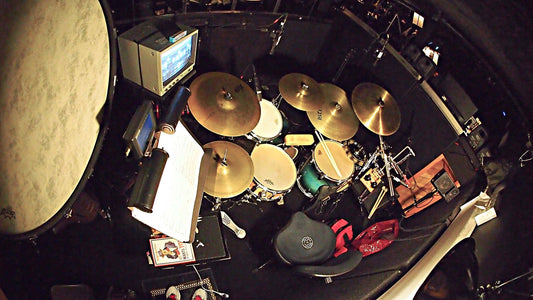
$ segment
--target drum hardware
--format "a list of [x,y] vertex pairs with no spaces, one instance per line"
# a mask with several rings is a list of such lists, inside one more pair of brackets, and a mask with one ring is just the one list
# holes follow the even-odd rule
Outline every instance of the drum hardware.
[[280,22],[280,24],[279,29],[275,30],[273,30],[270,34],[271,39],[272,37],[272,44],[271,48],[269,52],[269,55],[273,55],[275,49],[279,43],[281,39],[283,33],[284,27],[288,17],[288,13],[284,13],[284,14],[275,20],[274,23]]
[[346,153],[350,159],[354,162],[356,168],[360,169],[364,165],[367,160],[367,154],[365,150],[362,145],[356,142],[352,139],[343,142],[343,148],[345,149]]
[[[398,163],[395,160],[405,151],[409,151],[407,155],[400,160],[401,163],[405,162],[409,156],[415,156],[414,152],[408,145],[394,157],[393,157],[385,152],[389,147],[384,142],[382,136],[379,136],[380,143],[376,150],[364,165],[354,179],[359,180],[366,174],[372,164],[374,165],[381,179],[385,175],[387,182],[391,198],[395,196],[395,190],[392,182],[393,180],[409,189],[406,176],[400,168]],[[384,165],[380,168],[377,161],[380,157]]]
[[348,99],[344,90],[337,86],[329,83],[320,83],[319,85],[325,100],[320,104],[318,108],[311,111],[307,111],[307,115],[314,128],[320,132],[323,135],[333,140],[342,141],[352,138],[356,133],[359,127],[359,121]]
[[254,167],[251,159],[249,155],[243,148],[236,144],[225,141],[215,141],[204,145],[204,149],[213,149],[212,158],[210,161],[209,170],[205,184],[204,191],[209,195],[220,198],[228,198],[236,196],[244,192],[248,187],[252,181],[254,172]]
[[259,80],[257,76],[256,69],[254,64],[251,64],[252,70],[252,75],[255,89],[257,96],[258,101],[262,101],[262,93],[261,86]]
[[324,101],[324,96],[317,82],[312,78],[304,74],[296,73],[290,73],[282,77],[279,82],[279,91],[285,101],[295,108],[304,111],[311,111],[316,110],[321,106]]
[[222,223],[227,227],[234,232],[234,233],[238,238],[243,239],[246,235],[246,231],[237,225],[230,217],[227,213],[221,210],[220,212]]
[[336,73],[332,79],[332,83],[336,83],[340,77],[345,68],[349,61],[353,58],[357,51],[355,48],[351,48],[347,53],[343,61],[339,67]]
[[189,108],[198,123],[210,131],[223,136],[228,136],[232,137],[244,135],[252,130],[258,124],[260,117],[260,105],[256,98],[256,93],[243,81],[237,77],[230,74],[219,72],[209,72],[201,75],[194,79],[190,86],[191,95],[189,98]]
[[283,98],[282,97],[281,93],[279,93],[271,102],[273,103],[275,107],[279,109],[279,107]]

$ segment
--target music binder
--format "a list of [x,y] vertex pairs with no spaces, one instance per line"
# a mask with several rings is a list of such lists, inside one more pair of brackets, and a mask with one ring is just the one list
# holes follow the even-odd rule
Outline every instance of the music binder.
[[181,121],[177,125],[173,134],[167,134],[161,131],[158,141],[157,148],[163,150],[168,153],[168,158],[162,171],[161,178],[156,188],[156,193],[151,213],[143,211],[135,207],[132,208],[132,216],[139,221],[181,242],[189,242],[194,241],[195,231],[201,204],[205,182],[209,167],[207,163],[211,155],[209,151],[204,150]]

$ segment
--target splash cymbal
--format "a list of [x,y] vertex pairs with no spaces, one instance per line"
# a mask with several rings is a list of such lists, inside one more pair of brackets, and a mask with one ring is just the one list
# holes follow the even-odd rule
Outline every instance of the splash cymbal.
[[323,102],[324,98],[317,82],[312,78],[304,74],[296,73],[292,73],[285,75],[280,79],[279,88],[280,93],[287,102],[294,107],[300,110],[309,111],[317,110]]
[[342,141],[349,139],[355,135],[359,127],[359,122],[349,101],[344,90],[337,86],[329,83],[320,83],[319,86],[324,96],[325,100],[317,110],[309,111],[307,113],[309,120],[315,128],[317,130],[325,136],[333,140]]
[[227,198],[237,196],[246,190],[252,182],[254,174],[253,162],[249,154],[240,145],[225,141],[214,141],[204,145],[203,149],[212,149],[211,161],[209,159],[209,169],[206,181],[204,187],[204,192],[214,197]]
[[256,126],[259,121],[260,115],[260,107],[255,93],[244,81],[230,74],[219,72],[209,72],[201,75],[194,79],[190,86],[191,93],[188,102],[191,113],[200,124],[210,131],[220,135],[233,137],[243,135],[251,131]]
[[401,118],[401,114],[396,102],[390,93],[383,88],[376,84],[367,82],[359,84],[353,89],[351,98],[352,106],[357,117],[366,128],[375,133],[382,136],[388,136],[393,134],[399,129]]

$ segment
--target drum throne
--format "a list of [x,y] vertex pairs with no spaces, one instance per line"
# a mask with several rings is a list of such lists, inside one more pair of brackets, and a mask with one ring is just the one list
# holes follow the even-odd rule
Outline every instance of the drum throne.
[[324,278],[326,283],[330,283],[333,277],[343,275],[355,269],[362,259],[362,255],[359,251],[351,250],[344,253],[334,258],[333,256],[336,244],[336,236],[332,229],[324,223],[312,219],[302,212],[296,212],[292,216],[287,224],[275,235],[273,245],[275,254],[279,260],[288,265],[297,273],[306,276]]

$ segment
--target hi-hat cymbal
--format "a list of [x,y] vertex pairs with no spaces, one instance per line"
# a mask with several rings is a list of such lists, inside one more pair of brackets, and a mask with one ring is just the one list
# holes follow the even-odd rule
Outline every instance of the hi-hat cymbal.
[[212,149],[212,153],[207,178],[204,187],[204,192],[214,197],[227,198],[237,196],[246,190],[252,182],[254,174],[253,162],[250,156],[243,148],[236,144],[225,141],[215,141],[206,144],[202,147],[205,149]]
[[320,83],[319,86],[324,96],[325,100],[317,110],[309,111],[307,113],[309,120],[316,129],[325,136],[333,140],[342,141],[349,139],[355,135],[359,127],[359,122],[349,101],[344,90],[337,86],[329,83]]
[[357,117],[366,128],[375,133],[382,136],[388,136],[393,134],[399,129],[401,118],[401,114],[396,102],[390,93],[378,85],[373,83],[362,83],[353,88],[351,99],[353,108]]
[[208,130],[223,136],[240,136],[252,131],[259,121],[260,115],[260,107],[255,93],[244,81],[230,74],[219,72],[210,72],[201,75],[194,79],[190,86],[191,94],[188,101],[191,112],[197,121]]
[[285,75],[280,79],[279,88],[280,93],[289,104],[298,109],[305,111],[310,111],[317,110],[324,101],[324,97],[318,84],[314,79],[304,74],[296,73],[292,73]]

